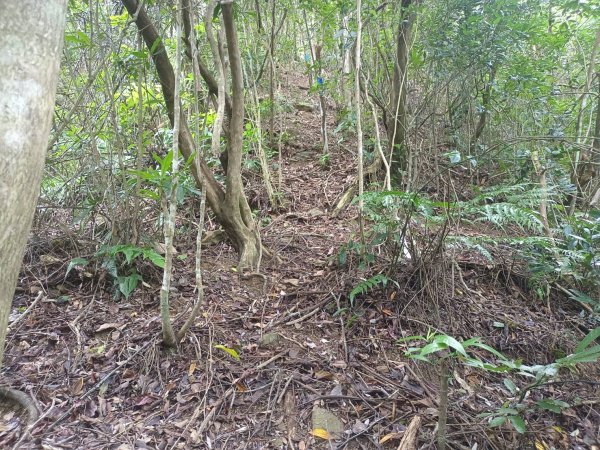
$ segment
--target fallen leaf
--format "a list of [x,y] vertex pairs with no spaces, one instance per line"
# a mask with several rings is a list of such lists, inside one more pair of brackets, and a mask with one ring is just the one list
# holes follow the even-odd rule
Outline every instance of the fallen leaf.
[[118,323],[107,323],[100,325],[95,331],[95,333],[98,333],[108,329],[119,329],[121,325]]
[[382,437],[379,442],[381,444],[383,444],[391,440],[398,439],[402,438],[402,437],[404,433],[389,433]]
[[323,370],[320,370],[315,373],[315,378],[319,380],[332,380],[333,378],[333,374],[327,371]]
[[73,395],[78,395],[82,392],[84,383],[83,377],[82,377],[78,379],[73,386],[71,391]]
[[236,350],[225,346],[220,344],[214,346],[214,348],[219,349],[230,355],[230,356],[239,361],[240,357]]

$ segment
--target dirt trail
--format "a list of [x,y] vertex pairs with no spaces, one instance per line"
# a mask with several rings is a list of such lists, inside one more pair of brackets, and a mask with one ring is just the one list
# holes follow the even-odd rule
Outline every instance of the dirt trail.
[[[356,230],[354,207],[334,219],[328,215],[354,175],[354,139],[338,143],[339,136],[330,134],[331,164],[322,166],[318,109],[305,111],[293,108],[284,117],[283,190],[288,201],[286,210],[261,216],[263,242],[279,259],[265,258],[261,270],[267,279],[240,280],[235,269],[237,256],[226,242],[206,248],[203,263],[207,307],[176,353],[166,353],[159,343],[160,322],[158,306],[159,274],[148,267],[144,274],[147,285],[135,291],[128,301],[114,301],[105,283],[79,281],[74,273],[62,283],[44,284],[51,274],[64,274],[69,260],[76,255],[43,264],[41,255],[31,249],[14,308],[27,308],[41,283],[50,292],[9,335],[2,381],[34,395],[44,416],[32,433],[37,441],[20,447],[75,449],[200,449],[397,448],[412,418],[420,416],[419,445],[430,449],[437,418],[436,372],[430,367],[409,365],[395,342],[415,322],[399,313],[410,300],[406,291],[374,292],[350,310],[347,295],[362,274],[336,266],[337,252]],[[527,355],[531,340],[548,340],[569,332],[568,315],[551,315],[530,303],[494,270],[475,266],[463,270],[463,281],[476,293],[463,292],[440,306],[450,329],[468,336],[481,335],[491,344],[503,343],[505,350]],[[477,414],[501,405],[507,396],[500,379],[485,376],[467,367],[457,367],[451,387],[450,440],[465,445],[479,442],[480,448],[524,448],[524,439],[508,429],[491,438]],[[172,311],[179,325],[195,296],[193,284],[194,237],[191,232],[177,237],[178,258],[174,283]],[[288,105],[315,103],[302,75],[285,74],[282,92]],[[580,429],[583,436],[591,435],[597,415],[579,409],[559,422],[565,430]],[[19,417],[5,417],[0,439],[2,449],[13,444]],[[335,441],[329,442],[315,435],[313,428],[322,428],[320,420],[341,427]],[[536,432],[548,434],[542,418],[531,425]],[[499,319],[511,324],[507,333],[492,326]],[[559,442],[566,436],[555,430],[547,442]],[[329,111],[329,129],[334,130],[333,111]],[[221,349],[234,349],[239,361]]]

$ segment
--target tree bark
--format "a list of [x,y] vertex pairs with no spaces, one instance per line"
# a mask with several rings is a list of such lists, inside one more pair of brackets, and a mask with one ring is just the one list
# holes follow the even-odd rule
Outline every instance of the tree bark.
[[496,69],[495,63],[492,63],[489,72],[489,77],[485,85],[482,95],[482,109],[480,113],[478,122],[474,133],[471,139],[471,148],[475,147],[485,128],[489,114],[493,85],[495,81]]
[[388,137],[392,159],[391,167],[392,175],[396,182],[400,183],[406,170],[408,158],[405,144],[407,129],[407,79],[408,57],[411,36],[412,18],[408,10],[413,0],[402,0],[398,30],[396,40],[396,58],[394,65],[390,103],[390,114],[386,114],[388,118],[387,129]]
[[[195,59],[202,78],[205,82],[208,88],[209,93],[217,98],[219,85],[217,81],[207,68],[201,59],[199,54],[193,55],[192,47],[193,48],[190,40],[192,35],[191,29],[192,25],[191,15],[192,13],[192,6],[189,0],[183,0],[183,11],[184,39],[186,50],[186,56],[191,60]],[[226,116],[229,117],[231,112],[231,100],[228,94],[225,92],[225,100]]]
[[[242,141],[244,108],[243,103],[243,81],[241,77],[241,64],[239,60],[239,51],[235,34],[232,39],[235,43],[235,50],[231,49],[230,37],[228,32],[229,58],[237,52],[237,63],[240,73],[236,81],[232,62],[233,89],[232,110],[229,136],[227,178],[225,193],[202,158],[195,158],[191,168],[192,174],[198,186],[206,190],[207,202],[226,232],[240,256],[239,263],[240,268],[258,268],[260,262],[261,250],[260,237],[244,194],[241,178]],[[170,122],[174,124],[174,72],[165,47],[153,23],[144,8],[138,0],[121,0],[134,20],[148,48],[153,49],[152,56],[159,77]],[[187,161],[194,152],[195,147],[185,114],[182,109],[179,137],[180,150]],[[222,3],[223,17],[226,9],[231,10],[231,4]],[[230,25],[236,32],[231,17]]]
[[39,193],[51,123],[58,77],[66,11],[66,0],[1,0],[0,5],[0,153],[0,257],[0,366],[2,362],[9,314],[11,309],[12,300]]
[[223,211],[237,241],[236,246],[240,254],[241,268],[259,269],[262,251],[259,233],[252,216],[251,210],[244,194],[241,173],[244,120],[244,101],[243,70],[236,29],[233,17],[233,0],[221,1],[223,21],[225,32],[231,73],[232,95],[232,111],[230,125],[225,203]]

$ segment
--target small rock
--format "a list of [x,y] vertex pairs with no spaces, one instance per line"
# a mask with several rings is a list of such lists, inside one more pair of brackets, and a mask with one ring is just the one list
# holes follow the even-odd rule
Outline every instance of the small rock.
[[314,209],[309,210],[307,214],[310,217],[319,217],[324,215],[323,211],[317,208],[312,208]]
[[259,342],[259,346],[262,347],[273,347],[277,346],[280,342],[281,340],[281,336],[277,333],[268,333],[263,335]]
[[341,420],[334,414],[328,410],[320,407],[315,407],[312,412],[312,430],[321,429],[325,430],[330,434],[334,435],[338,435],[344,433],[345,427]]
[[308,112],[313,112],[315,109],[313,105],[307,103],[299,102],[294,104],[294,108],[299,111]]

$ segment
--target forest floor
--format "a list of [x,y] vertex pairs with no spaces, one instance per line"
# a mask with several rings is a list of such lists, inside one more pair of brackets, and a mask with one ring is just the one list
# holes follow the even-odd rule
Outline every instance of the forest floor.
[[[528,364],[545,364],[573,350],[589,328],[576,306],[557,296],[548,305],[528,291],[526,274],[511,254],[496,249],[493,264],[474,254],[447,254],[443,261],[434,262],[425,282],[409,260],[398,265],[398,283],[349,301],[349,293],[359,281],[378,273],[377,260],[368,272],[349,261],[344,267],[337,263],[340,250],[357,232],[357,209],[353,206],[334,218],[329,214],[355,175],[354,138],[331,133],[329,164],[322,164],[318,108],[294,108],[286,113],[282,171],[287,205],[283,211],[270,212],[260,199],[265,197],[257,180],[249,180],[259,207],[264,245],[277,257],[264,258],[261,271],[265,278],[241,279],[235,269],[237,255],[227,243],[212,244],[202,251],[206,307],[175,353],[166,351],[160,344],[159,292],[161,272],[149,264],[141,269],[145,283],[126,300],[114,301],[108,280],[76,268],[65,276],[70,261],[90,251],[65,235],[63,226],[37,230],[29,246],[14,303],[2,376],[2,382],[32,395],[42,415],[26,438],[16,443],[24,424],[22,415],[0,410],[0,447],[60,449],[385,449],[436,448],[439,396],[439,366],[408,360],[398,339],[437,330],[462,340],[477,336],[496,349]],[[582,383],[553,384],[531,392],[525,401],[529,405],[545,396],[572,404],[560,413],[533,411],[525,413],[527,432],[519,434],[509,423],[492,429],[479,414],[492,412],[515,399],[500,376],[457,363],[450,366],[447,442],[452,449],[587,449],[599,444],[600,434],[599,387]],[[178,233],[172,307],[174,322],[180,326],[194,299],[194,232]],[[289,104],[315,102],[304,77],[288,74],[283,92]],[[564,375],[561,379],[600,380],[600,367],[586,366],[578,373]],[[328,128],[337,126],[330,110]],[[454,231],[467,233],[482,232],[465,228]],[[223,350],[234,349],[239,360]],[[484,350],[473,353],[485,360]],[[523,387],[527,380],[516,377]]]

